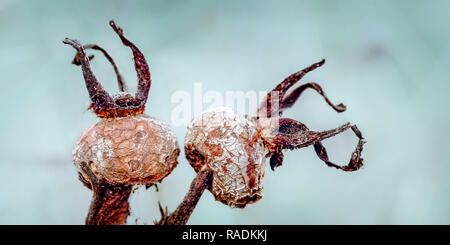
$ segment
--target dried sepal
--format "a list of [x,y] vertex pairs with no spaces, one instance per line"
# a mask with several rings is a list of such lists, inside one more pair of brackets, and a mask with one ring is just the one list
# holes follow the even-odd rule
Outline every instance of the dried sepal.
[[208,111],[203,113],[192,120],[188,127],[188,131],[185,138],[185,151],[188,161],[195,170],[199,171],[205,167],[213,172],[213,179],[211,191],[216,200],[232,207],[242,208],[249,204],[256,202],[262,197],[263,181],[265,174],[265,151],[264,146],[260,139],[260,135],[253,122],[243,115],[237,115],[229,108],[215,108],[214,110]]
[[90,65],[89,60],[82,45],[78,41],[66,38],[63,43],[70,45],[77,51],[87,89],[92,103],[92,107],[95,113],[100,116],[106,115],[115,114],[115,107],[114,102],[112,98],[98,81],[92,71]]
[[[83,45],[84,50],[89,49],[97,50],[103,53],[103,54],[106,58],[111,64],[112,65],[116,75],[119,88],[119,90],[123,92],[127,91],[127,87],[125,82],[123,78],[118,69],[118,68],[113,59],[108,53],[105,49],[96,44],[90,44],[86,45]],[[81,63],[80,57],[78,52],[73,59],[71,63],[80,67]],[[91,60],[94,58],[94,55],[90,55],[87,59]]]
[[[80,162],[87,162],[94,173],[105,180],[111,185],[126,184],[145,184],[154,183],[161,180],[169,174],[176,166],[178,162],[177,158],[180,152],[174,132],[166,123],[150,116],[143,115],[134,117],[125,117],[113,119],[104,119],[85,131],[80,137],[73,152],[73,162],[80,168]],[[85,180],[90,179],[83,175]]]
[[284,158],[284,155],[282,151],[280,150],[276,150],[278,151],[273,152],[270,157],[270,166],[272,170],[273,170],[278,167],[281,166]]
[[109,23],[110,25],[117,34],[121,40],[124,45],[130,47],[133,53],[135,65],[135,69],[137,73],[138,79],[138,88],[136,93],[135,98],[141,102],[141,106],[144,106],[147,100],[149,91],[151,86],[151,77],[148,65],[144,56],[140,50],[130,41],[124,36],[122,28],[118,27],[112,19]]
[[[280,116],[281,111],[280,110],[282,107],[282,103],[288,90],[299,81],[308,73],[323,65],[325,62],[325,58],[319,62],[313,64],[296,73],[292,74],[286,78],[280,83],[271,91],[267,95],[263,101],[258,109],[257,114],[258,118],[265,117]],[[299,97],[302,91],[298,90],[297,92]],[[290,97],[295,97],[294,94]],[[293,99],[295,103],[296,99]],[[276,98],[272,97],[276,96]]]
[[[92,103],[90,106],[98,117],[103,118],[112,118],[132,116],[143,114],[151,85],[150,72],[144,56],[134,44],[124,37],[122,29],[116,26],[114,21],[110,21],[110,24],[113,29],[119,36],[123,44],[131,48],[133,52],[135,66],[138,76],[138,90],[134,96],[128,93],[123,93],[116,96],[112,97],[104,90],[102,86],[95,77],[91,69],[89,61],[93,56],[87,56],[83,47],[78,41],[66,38],[63,43],[70,45],[78,51],[73,62],[75,64],[79,64],[82,68],[87,89]],[[112,64],[116,73],[118,79],[119,87],[122,91],[126,90],[125,84],[114,62],[107,52],[97,45],[87,45],[86,48],[96,49],[102,52]]]
[[[262,136],[266,145],[271,153],[267,156],[271,156],[270,162],[272,170],[282,164],[283,157],[280,150],[287,149],[297,149],[313,145],[317,154],[321,160],[325,162],[328,166],[337,168],[346,171],[355,171],[363,166],[363,160],[361,157],[362,147],[365,142],[360,132],[354,124],[347,123],[335,129],[318,132],[309,130],[304,124],[295,120],[287,118],[271,118],[272,123],[265,126],[272,125],[272,128],[267,128],[261,132],[263,132]],[[332,137],[345,131],[350,127],[359,139],[359,141],[351,160],[348,165],[342,167],[329,161],[325,147],[320,142],[326,139]],[[279,127],[275,129],[274,124]],[[279,123],[273,123],[275,120]]]
[[343,112],[347,109],[345,105],[341,103],[337,105],[334,105],[325,94],[321,87],[316,83],[307,83],[300,86],[294,90],[287,96],[282,100],[280,108],[280,115],[287,109],[292,107],[299,98],[304,91],[309,88],[314,90],[318,93],[325,99],[326,103],[332,107],[335,111],[339,112]]
[[[290,94],[286,95],[287,91],[305,75],[309,72],[323,65],[326,60],[322,60],[298,72],[291,75],[278,85],[269,93],[258,109],[256,118],[254,118],[259,129],[265,145],[270,150],[266,157],[270,157],[270,163],[272,170],[277,167],[282,165],[283,158],[282,149],[296,149],[309,146],[314,145],[317,155],[329,166],[341,169],[345,171],[353,171],[359,169],[363,164],[363,160],[361,156],[362,147],[365,142],[356,126],[351,126],[349,122],[335,129],[319,132],[310,131],[303,123],[289,118],[280,118],[284,111],[292,107],[298,100],[304,91],[308,89],[312,89],[321,95],[324,99],[326,103],[338,112],[342,112],[346,110],[346,106],[341,103],[337,105],[333,104],[325,94],[322,88],[316,83],[307,83],[300,86],[293,90]],[[349,164],[342,167],[329,161],[328,156],[325,149],[320,141],[338,134],[346,130],[351,127],[360,140]]]

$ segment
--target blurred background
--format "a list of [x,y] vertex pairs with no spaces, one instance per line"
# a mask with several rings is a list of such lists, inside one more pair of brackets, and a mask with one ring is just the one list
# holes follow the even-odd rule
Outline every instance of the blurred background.
[[[80,68],[70,64],[75,50],[61,42],[66,37],[75,38],[84,44],[96,43],[108,50],[131,88],[135,90],[137,82],[130,50],[123,46],[107,23],[112,18],[123,28],[126,36],[136,44],[145,55],[150,65],[153,81],[146,113],[170,123],[170,112],[176,105],[170,103],[171,94],[179,90],[193,92],[193,83],[201,83],[204,90],[229,91],[270,90],[288,75],[324,58],[328,60],[323,67],[307,75],[302,81],[319,83],[333,102],[346,104],[349,110],[338,115],[314,92],[307,90],[298,103],[284,115],[301,121],[314,131],[334,128],[348,121],[357,124],[368,142],[363,152],[366,165],[360,171],[349,173],[326,167],[316,156],[312,147],[285,153],[284,165],[273,172],[267,167],[263,199],[246,209],[233,209],[216,201],[209,192],[205,192],[188,224],[450,224],[450,131],[449,127],[450,57],[450,1],[443,0],[355,1],[181,1],[36,1],[2,0],[0,4],[0,103],[3,110],[0,123],[0,224],[84,224],[92,193],[79,182],[71,157],[72,148],[81,132],[99,120],[88,108],[89,100]],[[131,215],[127,224],[151,224],[160,217],[157,207],[158,200],[173,211],[184,197],[195,174],[181,152],[177,168],[159,186],[159,190],[140,188],[131,196]],[[350,131],[323,142],[332,161],[346,165],[358,140]],[[98,57],[91,62],[96,76],[111,93],[118,91],[113,70],[101,54],[95,53]],[[173,127],[182,148],[186,126]]]

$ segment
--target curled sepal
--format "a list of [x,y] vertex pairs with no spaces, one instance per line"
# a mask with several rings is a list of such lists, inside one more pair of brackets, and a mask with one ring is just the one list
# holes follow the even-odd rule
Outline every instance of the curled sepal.
[[78,41],[66,38],[62,43],[72,46],[77,52],[81,66],[87,89],[92,103],[92,107],[95,113],[100,116],[104,115],[115,114],[115,105],[113,100],[111,96],[107,93],[103,87],[98,81],[92,71],[89,62],[89,57],[87,57],[84,49],[82,45]]
[[321,87],[316,83],[307,83],[300,86],[294,90],[287,96],[282,100],[280,107],[280,115],[287,109],[292,107],[304,91],[309,88],[314,90],[322,96],[328,105],[332,107],[336,112],[343,112],[347,109],[345,105],[341,103],[337,105],[334,105],[325,94]]
[[151,84],[151,77],[149,67],[144,56],[140,50],[130,41],[124,36],[122,28],[118,27],[112,19],[109,23],[110,25],[119,37],[124,45],[129,47],[133,53],[135,65],[135,69],[137,73],[138,79],[138,87],[135,98],[140,101],[142,106],[144,106],[147,100]]
[[[270,91],[262,102],[259,108],[258,107],[257,115],[259,118],[264,117],[268,117],[278,116],[282,114],[283,103],[286,94],[289,89],[299,81],[308,73],[323,65],[325,63],[325,59],[320,60],[322,61],[313,64],[287,77],[272,90]],[[304,89],[302,90],[297,90],[297,95],[294,93],[288,96],[291,102],[293,100],[292,104],[289,107],[296,101]]]
[[315,142],[314,147],[316,153],[321,160],[325,162],[328,166],[343,170],[344,171],[355,171],[359,169],[363,166],[363,158],[361,157],[361,153],[363,149],[363,146],[366,142],[362,136],[356,125],[354,125],[351,127],[353,131],[357,136],[359,139],[357,146],[355,150],[352,154],[351,158],[348,164],[344,166],[340,166],[332,162],[330,162],[325,148],[321,142]]
[[[99,51],[103,53],[103,54],[106,58],[111,64],[112,65],[116,75],[119,88],[119,90],[123,92],[127,91],[127,87],[125,82],[121,74],[120,73],[116,64],[112,57],[109,55],[107,51],[98,45],[96,44],[89,44],[87,45],[83,45],[83,47],[86,51],[86,49],[91,49]],[[77,53],[74,58],[72,62],[72,64],[79,66],[81,65],[81,62],[79,53]],[[91,60],[94,58],[94,55],[91,55],[87,57]]]
[[[138,75],[138,89],[135,96],[125,92],[126,88],[125,82],[119,72],[115,63],[109,54],[102,48],[95,44],[91,44],[83,46],[77,41],[66,38],[63,43],[70,45],[78,51],[72,63],[81,66],[90,98],[92,102],[90,108],[92,108],[98,117],[105,118],[112,118],[132,116],[136,115],[143,114],[151,83],[149,67],[143,55],[136,46],[123,36],[123,30],[114,23],[114,21],[110,21],[110,25],[119,36],[123,44],[131,48],[134,56],[135,67]],[[111,97],[97,80],[92,71],[89,62],[94,56],[87,56],[84,48],[98,50],[102,52],[112,65],[117,77],[119,88],[123,93]]]
[[272,170],[272,172],[276,168],[282,165],[283,160],[284,156],[283,152],[279,151],[275,152],[274,152],[270,158],[270,166]]
[[[270,153],[271,154],[267,155],[271,157],[270,162],[272,169],[282,165],[283,154],[280,154],[282,149],[296,149],[314,145],[315,150],[320,159],[325,162],[328,166],[337,168],[346,171],[353,171],[357,170],[363,166],[363,159],[361,155],[365,141],[361,133],[356,126],[349,123],[347,123],[337,128],[320,132],[311,131],[302,123],[292,119],[286,118],[281,118],[277,119],[273,118],[270,123],[265,124],[270,130],[262,131],[262,136],[265,144],[268,148]],[[345,131],[350,127],[359,139],[358,145],[353,153],[349,164],[345,166],[340,166],[329,161],[325,147],[320,142],[326,139],[332,137]]]

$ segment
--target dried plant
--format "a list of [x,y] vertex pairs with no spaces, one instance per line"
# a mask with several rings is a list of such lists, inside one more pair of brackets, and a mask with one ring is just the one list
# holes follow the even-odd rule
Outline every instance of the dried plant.
[[[337,128],[321,132],[311,131],[302,123],[293,119],[281,117],[285,110],[292,107],[306,89],[313,89],[323,97],[328,105],[338,112],[342,112],[347,109],[343,104],[333,105],[317,83],[307,83],[298,87],[288,94],[288,90],[309,72],[323,65],[326,60],[322,60],[288,77],[274,88],[266,97],[254,116],[238,115],[230,108],[217,108],[203,113],[192,120],[188,127],[188,131],[185,138],[185,151],[187,159],[198,175],[193,181],[190,189],[184,200],[174,212],[170,214],[160,206],[162,217],[161,224],[185,224],[198,201],[205,188],[209,189],[215,199],[231,207],[243,208],[261,199],[265,172],[265,158],[270,158],[270,165],[272,170],[282,165],[284,155],[282,151],[288,149],[293,150],[313,145],[318,157],[329,166],[346,171],[354,171],[360,169],[363,165],[361,154],[365,142],[361,133],[356,126],[347,123]],[[350,128],[360,140],[348,164],[344,166],[337,165],[329,160],[326,150],[321,141],[343,132]],[[204,177],[212,175],[212,179]]]
[[[87,187],[93,190],[94,195],[85,224],[125,224],[129,213],[129,207],[128,198],[134,185],[146,185],[162,181],[177,165],[177,159],[180,151],[173,130],[164,122],[144,114],[145,106],[151,84],[150,71],[144,56],[134,44],[124,37],[122,29],[116,26],[115,22],[110,20],[110,25],[120,38],[124,45],[130,47],[133,53],[136,71],[138,76],[138,89],[135,96],[126,91],[126,85],[112,58],[103,48],[94,44],[83,46],[77,41],[66,38],[63,43],[70,45],[78,51],[72,63],[81,66],[86,85],[91,101],[90,107],[101,120],[96,124],[83,132],[78,141],[73,152],[73,161],[79,171],[79,178]],[[94,56],[86,56],[85,49],[93,49],[101,51],[111,63],[116,73],[121,93],[112,97],[105,91],[94,75],[90,67],[89,61]]]
[[[288,92],[291,88],[309,72],[323,65],[325,59],[285,78],[271,91],[253,116],[236,114],[232,109],[220,107],[203,113],[190,121],[184,143],[184,147],[187,159],[197,173],[185,198],[175,211],[170,213],[159,204],[162,218],[154,224],[167,225],[181,225],[186,224],[206,188],[217,200],[231,207],[243,208],[262,199],[264,178],[266,173],[265,158],[270,158],[271,169],[281,166],[284,158],[283,150],[293,150],[313,145],[318,156],[326,165],[345,171],[354,171],[360,169],[363,165],[361,154],[365,141],[357,127],[348,123],[334,129],[318,132],[309,130],[307,126],[296,120],[282,117],[283,112],[293,106],[305,90],[312,89],[322,96],[327,104],[340,113],[347,109],[343,104],[336,105],[331,102],[317,83],[306,83]],[[155,118],[143,114],[151,83],[149,67],[143,55],[136,46],[124,37],[122,29],[116,26],[113,20],[110,25],[120,38],[124,45],[130,47],[133,53],[136,71],[138,75],[138,90],[134,96],[127,91],[127,87],[114,61],[106,51],[96,44],[82,45],[77,41],[66,38],[63,42],[75,48],[77,52],[72,63],[81,67],[91,102],[91,108],[101,121],[83,132],[76,145],[73,154],[73,160],[79,171],[79,178],[94,194],[86,224],[125,224],[130,212],[128,200],[133,185],[143,185],[150,186],[162,180],[171,173],[178,163],[179,149],[173,130],[165,123]],[[322,141],[343,132],[351,128],[359,140],[348,164],[343,166],[331,162]],[[92,49],[102,52],[114,68],[121,93],[112,97],[105,91],[92,72],[89,62],[94,56],[86,56],[85,49]]]

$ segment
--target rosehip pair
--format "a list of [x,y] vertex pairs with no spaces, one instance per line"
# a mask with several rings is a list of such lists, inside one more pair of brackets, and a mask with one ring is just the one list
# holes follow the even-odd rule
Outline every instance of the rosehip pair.
[[[238,115],[228,108],[218,108],[201,114],[190,122],[185,139],[185,151],[188,161],[198,174],[192,184],[189,192],[175,212],[169,214],[161,208],[163,216],[159,224],[185,224],[204,190],[209,189],[216,199],[229,206],[242,208],[257,201],[262,197],[263,181],[265,173],[265,158],[270,158],[270,165],[272,169],[281,165],[283,158],[282,150],[300,148],[313,145],[319,158],[329,166],[346,171],[358,170],[364,164],[361,155],[362,147],[365,142],[361,134],[355,125],[345,124],[335,129],[321,132],[310,131],[304,124],[295,120],[281,117],[283,112],[294,105],[300,96],[306,89],[311,88],[320,94],[330,106],[338,112],[347,110],[343,104],[335,105],[330,102],[319,85],[315,83],[308,83],[298,87],[288,94],[289,89],[294,85],[306,74],[324,64],[323,60],[287,77],[271,91],[253,116]],[[63,42],[78,50],[73,63],[81,66],[86,84],[91,100],[91,107],[101,121],[85,131],[81,136],[73,153],[73,160],[80,172],[80,178],[86,185],[94,190],[94,198],[86,223],[106,223],[117,220],[114,215],[102,214],[106,217],[101,218],[98,210],[105,209],[102,205],[109,206],[110,211],[124,203],[101,203],[95,193],[101,193],[122,186],[129,186],[139,184],[151,184],[162,180],[176,167],[179,150],[173,130],[164,122],[143,114],[151,83],[149,68],[143,55],[136,46],[124,37],[122,30],[110,21],[111,26],[125,45],[131,48],[138,77],[138,90],[134,96],[126,91],[126,86],[113,60],[106,51],[97,45],[83,45],[73,40],[67,39]],[[348,165],[342,167],[329,161],[326,151],[321,142],[350,128],[357,134],[359,141]],[[96,79],[90,68],[89,61],[94,56],[87,56],[84,49],[95,49],[101,51],[111,63],[116,73],[121,94],[111,97]],[[120,222],[114,223],[124,223],[123,216]]]

